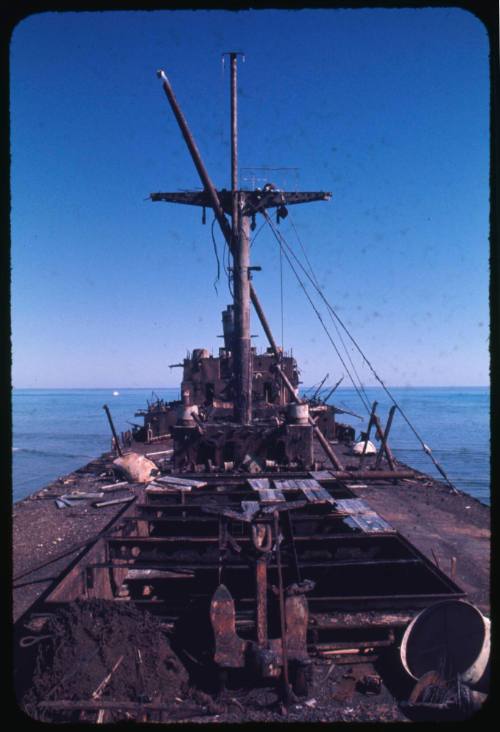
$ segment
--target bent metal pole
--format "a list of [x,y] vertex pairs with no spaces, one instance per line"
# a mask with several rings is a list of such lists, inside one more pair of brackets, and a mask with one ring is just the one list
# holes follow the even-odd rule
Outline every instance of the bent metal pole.
[[[233,257],[235,254],[232,239],[232,229],[225,215],[214,186],[202,161],[201,156],[171,87],[170,82],[162,69],[156,73],[162,81],[163,88],[179,126],[205,190],[209,197],[211,206]],[[266,336],[274,353],[277,353],[278,349],[261,305],[252,283],[250,281],[250,298]]]
[[120,447],[119,442],[114,425],[108,405],[103,405],[103,408],[106,414],[113,436],[116,449],[120,457],[123,455]]

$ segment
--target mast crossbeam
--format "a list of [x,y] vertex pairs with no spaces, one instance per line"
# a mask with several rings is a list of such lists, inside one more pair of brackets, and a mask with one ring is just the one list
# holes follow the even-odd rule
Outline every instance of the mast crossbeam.
[[[290,192],[275,190],[267,191],[261,190],[253,191],[238,191],[243,200],[242,214],[246,216],[254,214],[266,209],[271,208],[315,201],[322,201],[329,200],[333,194],[326,192]],[[210,208],[212,204],[209,194],[205,191],[185,191],[181,192],[159,192],[150,194],[150,200],[155,201],[161,201]],[[232,194],[230,190],[222,189],[216,193],[224,213],[232,216]]]

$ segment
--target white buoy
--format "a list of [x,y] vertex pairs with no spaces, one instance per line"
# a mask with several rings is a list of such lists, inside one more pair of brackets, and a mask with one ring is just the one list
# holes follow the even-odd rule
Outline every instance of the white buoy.
[[116,391],[116,390],[112,392],[112,395],[115,396],[119,396],[119,391]]
[[[360,456],[363,452],[365,444],[363,440],[356,443],[353,447],[353,453]],[[366,447],[365,452],[366,455],[373,454],[377,453],[377,449],[372,442],[368,440],[366,443]]]

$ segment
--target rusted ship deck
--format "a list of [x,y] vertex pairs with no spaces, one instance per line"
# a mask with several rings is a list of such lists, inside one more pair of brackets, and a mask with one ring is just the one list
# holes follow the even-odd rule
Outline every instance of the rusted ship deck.
[[[346,481],[345,485],[352,494],[366,501],[382,517],[413,544],[434,564],[437,560],[445,573],[457,580],[474,603],[488,614],[490,603],[490,509],[466,493],[451,493],[448,487],[424,474],[416,473],[417,479],[394,482],[389,480],[370,483],[359,480]],[[97,491],[111,479],[99,476],[113,458],[109,452],[77,471],[61,478],[14,505],[13,514],[13,575],[20,578],[14,583],[13,600],[13,614],[16,621],[37,598],[42,595],[75,558],[85,550],[85,545],[71,551],[72,547],[91,540],[126,509],[123,505],[94,508],[89,501],[78,501],[73,507],[60,511],[55,504],[55,497],[70,493]],[[159,442],[154,447],[134,445],[145,452],[157,452],[170,449],[171,442]],[[124,485],[109,495],[109,499],[130,496],[130,487]],[[339,455],[345,455],[346,447],[338,445],[333,447]],[[46,562],[46,566],[32,569]],[[137,488],[140,495],[144,488]]]
[[[139,486],[119,486],[109,498],[134,496],[132,503],[95,508],[86,500],[60,511],[55,504],[55,495],[94,491],[111,479],[102,475],[113,457],[108,455],[14,506],[14,611],[17,622],[17,642],[31,633],[30,618],[52,612],[72,599],[100,597],[146,609],[158,617],[168,638],[183,632],[183,661],[194,679],[210,641],[209,610],[214,585],[227,585],[235,603],[235,629],[239,639],[252,638],[258,631],[259,615],[253,591],[257,560],[249,528],[241,509],[257,502],[267,505],[263,480],[280,487],[285,502],[296,509],[280,512],[284,585],[312,581],[315,589],[307,593],[308,605],[307,637],[297,632],[295,653],[307,652],[313,660],[306,697],[288,709],[288,718],[297,720],[403,718],[397,703],[406,694],[405,680],[379,667],[387,652],[396,651],[402,630],[421,607],[433,602],[467,595],[484,613],[489,613],[489,509],[468,495],[451,493],[448,487],[417,473],[415,479],[369,481],[332,479],[327,463],[312,473],[227,476],[194,474],[191,479],[207,484],[191,491],[157,491]],[[257,689],[243,702],[236,689],[199,713],[221,721],[283,718],[273,703],[273,686]],[[337,502],[307,500],[308,480],[315,480]],[[382,690],[373,698],[362,691],[362,679],[373,675],[382,677]],[[356,459],[345,445],[332,445],[341,460],[355,468]],[[96,536],[101,531],[101,538],[62,557],[67,550]],[[268,564],[269,584],[278,584],[275,562]],[[188,622],[193,598],[197,599],[196,622]],[[170,442],[156,442],[152,453],[170,449]],[[267,520],[272,524],[278,504],[271,502]],[[199,609],[204,606],[206,624],[201,623]],[[288,596],[287,601],[296,603],[301,594]],[[42,529],[34,536],[30,528],[35,524]],[[177,702],[176,714],[182,713],[183,703]],[[292,530],[295,542],[286,545]],[[168,470],[169,460],[158,464]],[[41,555],[48,562],[39,568]],[[163,710],[163,720],[173,715]],[[327,683],[319,683],[329,673]]]

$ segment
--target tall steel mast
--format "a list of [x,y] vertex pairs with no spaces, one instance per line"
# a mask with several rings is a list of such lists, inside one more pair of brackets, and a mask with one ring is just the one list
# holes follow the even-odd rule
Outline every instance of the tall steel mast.
[[249,218],[243,213],[244,193],[238,191],[238,140],[237,117],[237,52],[230,52],[231,143],[231,186],[232,208],[233,274],[235,322],[233,365],[235,384],[234,415],[236,421],[242,424],[250,424],[252,420],[252,382],[250,321]]

